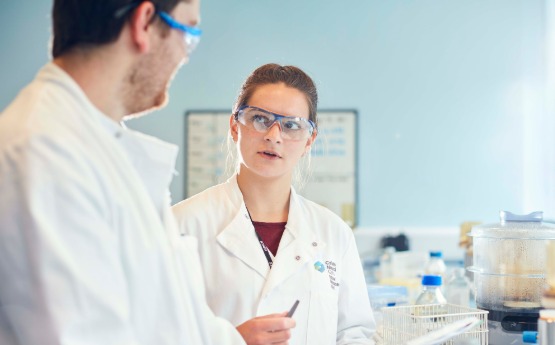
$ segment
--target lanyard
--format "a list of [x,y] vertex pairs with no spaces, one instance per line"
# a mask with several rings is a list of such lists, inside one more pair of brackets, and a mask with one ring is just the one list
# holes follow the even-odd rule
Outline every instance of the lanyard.
[[247,208],[247,212],[252,225],[255,231],[255,233],[261,246],[263,252],[268,262],[270,269],[272,268],[273,262],[269,250],[265,244],[256,230],[256,229],[252,220],[250,213]]

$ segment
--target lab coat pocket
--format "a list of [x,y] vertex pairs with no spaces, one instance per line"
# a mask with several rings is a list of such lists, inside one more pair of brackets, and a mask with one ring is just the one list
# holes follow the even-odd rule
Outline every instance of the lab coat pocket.
[[336,340],[338,313],[338,298],[336,293],[332,291],[320,291],[316,290],[311,292],[309,313],[307,334],[306,345],[332,345],[336,344]]

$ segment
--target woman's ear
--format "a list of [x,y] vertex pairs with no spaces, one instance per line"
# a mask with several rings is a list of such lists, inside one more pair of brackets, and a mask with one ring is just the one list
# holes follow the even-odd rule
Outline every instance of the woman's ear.
[[315,129],[313,133],[309,138],[306,143],[305,148],[305,152],[304,150],[303,156],[309,153],[311,149],[311,147],[315,140],[317,136],[317,132]]
[[230,131],[234,142],[237,142],[238,138],[238,125],[234,115],[233,113],[230,117]]
[[312,148],[312,145],[316,139],[317,134],[315,130],[310,137],[306,142],[306,144],[304,148],[304,151],[301,157],[303,157],[309,153]]

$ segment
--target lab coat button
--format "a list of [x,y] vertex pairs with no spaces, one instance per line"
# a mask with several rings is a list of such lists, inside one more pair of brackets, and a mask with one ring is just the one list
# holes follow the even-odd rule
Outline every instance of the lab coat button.
[[317,246],[317,242],[313,242],[312,245],[312,246],[316,247]]
[[301,257],[297,255],[295,258],[297,261],[301,259]]
[[115,133],[115,137],[119,139],[120,137],[121,139],[122,134],[123,133],[119,131]]

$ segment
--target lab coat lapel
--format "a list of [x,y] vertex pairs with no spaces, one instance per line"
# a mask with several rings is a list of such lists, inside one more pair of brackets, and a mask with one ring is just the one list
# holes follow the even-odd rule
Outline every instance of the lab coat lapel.
[[148,192],[153,203],[156,207],[160,216],[163,216],[164,210],[169,204],[167,203],[168,193],[168,188],[175,172],[175,162],[177,157],[178,149],[176,145],[163,142],[158,139],[150,137],[144,134],[127,129],[121,131],[116,136],[121,144],[127,152],[130,159]]
[[265,296],[275,288],[307,265],[312,266],[321,251],[325,248],[326,244],[318,238],[316,234],[309,225],[304,215],[300,201],[292,187],[291,192],[290,206],[287,225],[281,241],[279,247],[277,255],[274,260],[273,266],[269,274],[268,279],[263,289],[262,296]]
[[254,270],[264,278],[268,276],[269,266],[256,236],[254,228],[251,222],[245,205],[242,202],[240,209],[231,222],[217,237],[217,241],[221,245],[233,255],[240,259],[245,264]]

